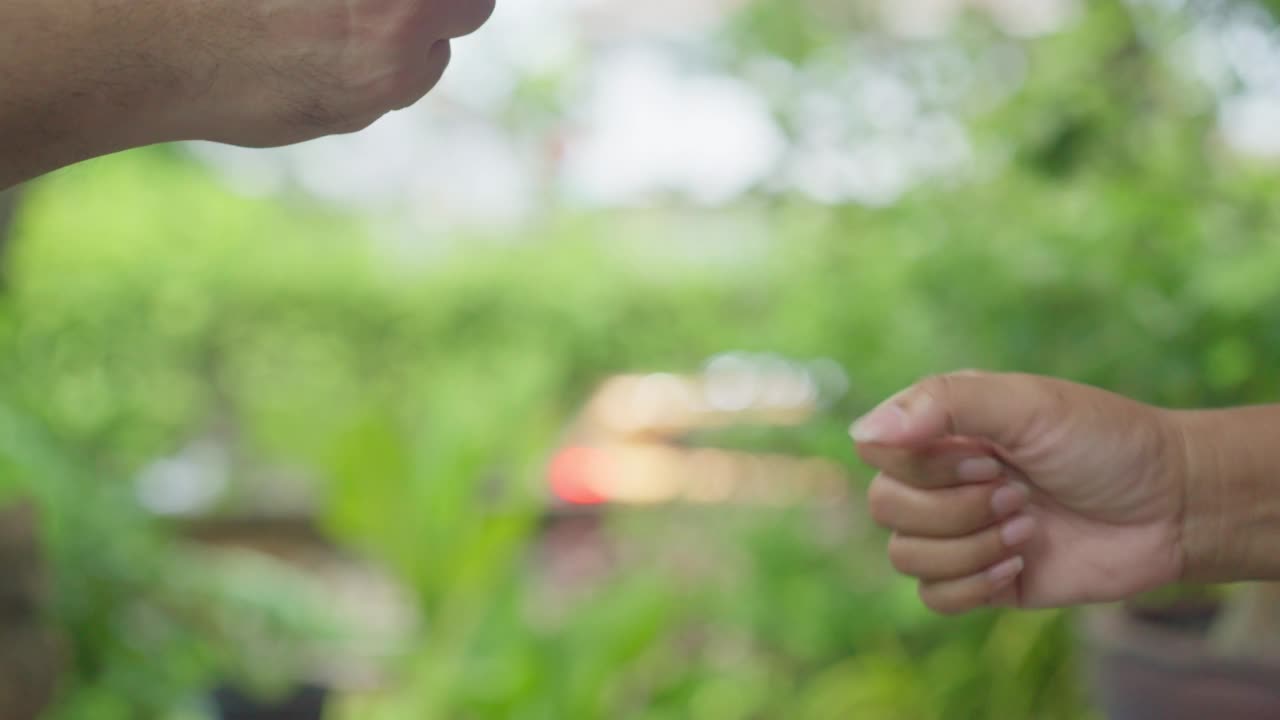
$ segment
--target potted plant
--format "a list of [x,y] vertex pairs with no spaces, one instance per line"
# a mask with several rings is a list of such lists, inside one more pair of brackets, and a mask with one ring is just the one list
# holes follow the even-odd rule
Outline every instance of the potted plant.
[[1084,614],[1084,635],[1092,684],[1099,707],[1112,720],[1173,720],[1214,717],[1244,720],[1280,717],[1280,583],[1260,583],[1226,587],[1172,587],[1123,604],[1093,609]]

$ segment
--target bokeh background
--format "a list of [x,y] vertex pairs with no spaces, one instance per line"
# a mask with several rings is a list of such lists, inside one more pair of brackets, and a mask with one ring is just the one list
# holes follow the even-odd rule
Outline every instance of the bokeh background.
[[504,0],[485,30],[456,44],[454,65],[435,94],[360,134],[267,152],[203,145],[143,149],[65,170],[23,188],[3,250],[0,344],[0,496],[33,499],[40,512],[51,624],[60,637],[57,719],[213,718],[238,695],[278,700],[303,686],[328,693],[328,718],[408,719],[1093,718],[1084,664],[1071,615],[984,612],[961,618],[932,617],[883,559],[884,535],[866,523],[860,497],[870,474],[855,460],[845,428],[882,398],[927,373],[974,366],[1060,375],[1173,406],[1273,400],[1280,374],[1280,32],[1267,4],[1236,0]]

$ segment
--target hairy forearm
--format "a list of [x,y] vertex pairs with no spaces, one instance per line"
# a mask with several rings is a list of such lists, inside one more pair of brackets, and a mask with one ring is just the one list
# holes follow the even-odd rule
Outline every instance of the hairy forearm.
[[1186,578],[1193,581],[1228,582],[1251,580],[1280,580],[1280,404],[1215,411],[1188,411],[1171,413],[1181,431],[1186,467],[1187,487],[1183,537],[1186,556]]
[[161,3],[156,0],[9,0],[0,3],[0,190],[67,164],[134,146],[175,139],[168,112],[184,81],[172,65],[174,32],[168,26],[184,6],[179,2]]
[[0,189],[77,161],[133,147],[176,140],[199,139],[251,146],[283,145],[363,128],[387,112],[413,104],[436,84],[449,61],[451,40],[476,30],[493,11],[493,0],[247,0],[240,2],[201,0],[0,0]]

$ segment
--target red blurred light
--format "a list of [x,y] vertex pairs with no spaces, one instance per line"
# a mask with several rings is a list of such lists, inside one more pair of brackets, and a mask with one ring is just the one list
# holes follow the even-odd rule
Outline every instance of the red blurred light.
[[556,496],[567,503],[578,505],[598,505],[607,502],[607,498],[601,495],[593,489],[593,480],[601,475],[606,459],[605,453],[595,449],[582,447],[562,449],[551,461],[549,469],[549,483]]

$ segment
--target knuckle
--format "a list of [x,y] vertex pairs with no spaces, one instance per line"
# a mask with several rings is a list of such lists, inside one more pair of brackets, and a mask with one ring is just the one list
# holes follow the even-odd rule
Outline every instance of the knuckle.
[[966,614],[987,604],[990,599],[984,586],[971,580],[934,583],[921,582],[919,588],[920,600],[932,611],[941,615],[950,616]]
[[471,14],[468,23],[472,25],[472,31],[478,30],[481,27],[491,18],[496,8],[496,0],[464,0],[466,5],[471,8]]
[[933,401],[941,406],[945,415],[943,420],[947,433],[963,435],[967,434],[950,401],[965,397],[964,388],[957,386],[962,383],[971,383],[988,380],[994,377],[993,373],[979,370],[967,369],[959,371],[930,375],[921,380],[917,385],[919,392],[930,397]]
[[983,488],[962,487],[932,493],[928,499],[932,501],[928,506],[930,522],[936,533],[958,538],[976,532],[989,523],[988,502],[985,497]]
[[984,533],[981,542],[975,544],[974,553],[974,561],[986,563],[997,561],[1010,554],[1011,550],[1004,542],[1002,533],[1004,525],[997,525]]
[[416,49],[408,48],[401,53],[401,60],[397,62],[397,71],[392,75],[384,93],[388,107],[394,110],[401,110],[414,104],[425,96],[437,85],[451,61],[452,53],[449,43],[441,41],[424,57],[419,57]]
[[928,609],[940,615],[949,616],[957,614],[962,611],[952,600],[937,590],[936,586],[920,583],[918,594],[921,601]]
[[979,573],[1004,559],[1009,553],[997,536],[994,540],[989,537],[985,537],[969,543],[962,555],[957,558],[958,563],[962,563],[965,573]]
[[879,475],[872,483],[868,491],[867,499],[869,516],[878,524],[884,527],[890,526],[893,519],[894,507],[893,492],[888,483]]
[[952,395],[953,386],[958,376],[954,374],[933,374],[925,377],[916,384],[915,392],[928,396],[936,402],[941,402],[945,407],[945,400]]
[[910,542],[896,535],[890,539],[887,548],[887,553],[890,563],[898,572],[909,575],[914,575],[918,569],[916,562],[916,555],[911,546]]
[[930,394],[934,394],[945,390],[949,382],[947,374],[932,374],[921,378],[916,384],[916,390]]
[[389,111],[397,111],[406,109],[414,105],[420,100],[429,92],[429,88],[421,90],[415,88],[405,87],[396,91],[390,95],[390,98],[386,104]]
[[952,372],[934,375],[926,379],[928,390],[935,398],[946,398],[952,395],[957,382],[970,381],[977,378],[986,377],[982,372],[966,370],[958,372]]
[[337,135],[350,134],[362,131],[370,126],[380,118],[382,114],[378,114],[368,115],[357,117],[344,118],[337,120],[326,129],[327,134]]
[[1034,398],[1041,402],[1054,402],[1063,395],[1063,391],[1070,385],[1066,382],[1051,380],[1044,377],[1028,373],[1006,373],[997,376],[1004,388],[1004,392]]

